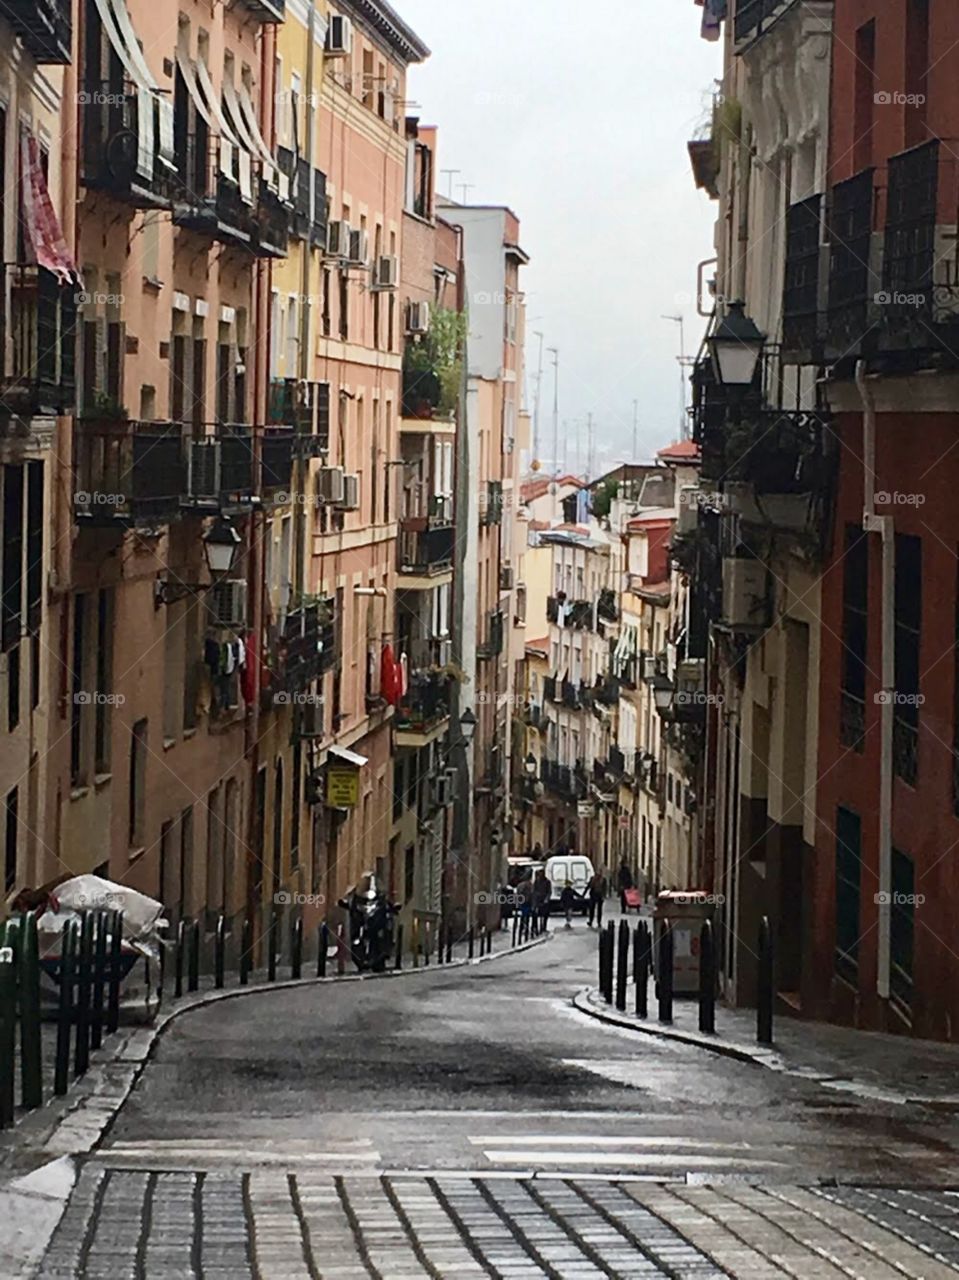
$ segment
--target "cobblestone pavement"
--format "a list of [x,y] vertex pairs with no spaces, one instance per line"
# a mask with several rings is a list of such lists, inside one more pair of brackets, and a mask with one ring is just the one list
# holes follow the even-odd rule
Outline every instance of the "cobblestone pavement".
[[852,1276],[880,1280],[953,1276],[959,1273],[959,1195],[950,1192],[692,1185],[561,1178],[368,1176],[280,1170],[182,1172],[118,1169],[96,1160],[87,1163],[40,1272],[41,1280],[199,1277],[351,1280],[355,1277],[583,1277],[767,1278],[778,1275],[820,1280]]

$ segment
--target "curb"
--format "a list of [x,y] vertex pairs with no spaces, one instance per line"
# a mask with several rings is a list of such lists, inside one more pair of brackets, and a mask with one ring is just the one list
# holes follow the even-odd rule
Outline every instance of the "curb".
[[576,1010],[603,1023],[639,1034],[690,1045],[715,1054],[772,1070],[789,1073],[782,1056],[773,1049],[756,1048],[736,1042],[724,1041],[704,1033],[687,1031],[655,1022],[643,1022],[620,1013],[610,1006],[598,1007],[592,998],[597,989],[588,987],[580,990],[570,1001]]
[[23,1280],[34,1275],[66,1207],[75,1183],[78,1161],[99,1146],[138,1081],[162,1033],[178,1016],[221,1001],[291,989],[315,987],[339,983],[401,979],[424,974],[440,975],[455,968],[469,968],[517,954],[548,942],[552,935],[548,932],[517,946],[482,956],[376,974],[368,973],[281,980],[270,983],[193,993],[181,998],[175,1006],[160,1011],[151,1026],[132,1028],[111,1057],[93,1066],[78,1084],[86,1087],[82,1096],[77,1097],[64,1113],[43,1145],[51,1157],[31,1172],[10,1180],[0,1191],[0,1275],[5,1280]]

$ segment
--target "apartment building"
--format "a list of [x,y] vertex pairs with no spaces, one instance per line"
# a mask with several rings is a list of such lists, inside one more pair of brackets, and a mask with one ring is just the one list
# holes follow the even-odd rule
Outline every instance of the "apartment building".
[[817,705],[807,694],[819,681],[820,601],[835,441],[815,364],[804,363],[803,349],[813,336],[820,215],[814,194],[822,189],[827,164],[832,3],[784,3],[772,6],[741,3],[731,6],[723,30],[724,68],[709,147],[691,146],[697,184],[717,198],[715,314],[693,376],[694,436],[702,451],[701,495],[685,517],[683,563],[711,620],[708,674],[702,687],[708,698],[704,856],[723,901],[718,911],[723,986],[728,999],[748,1003],[754,998],[759,917],[768,915],[776,941],[778,992],[793,1007],[800,1003],[800,953],[810,918],[809,877],[817,833]]
[[[822,261],[822,284],[804,293],[807,326],[818,344],[806,356],[829,364],[827,393],[840,443],[835,513],[822,585],[822,627],[816,748],[818,753],[817,828],[804,900],[807,919],[802,984],[803,1009],[854,1024],[946,1039],[958,1034],[957,959],[949,942],[957,889],[951,849],[959,833],[957,599],[954,441],[957,421],[957,176],[954,141],[959,115],[953,56],[959,28],[956,6],[938,0],[836,5],[832,56],[831,139],[827,169],[809,204],[821,203],[825,234],[808,242],[808,261]],[[798,243],[791,244],[786,277],[796,278]],[[792,225],[809,215],[792,206]]]
[[478,724],[469,754],[469,782],[460,787],[454,818],[454,859],[458,870],[454,898],[463,920],[495,919],[475,897],[497,888],[504,878],[511,834],[510,769],[516,667],[511,632],[516,611],[516,540],[520,535],[516,517],[522,444],[525,313],[519,272],[528,259],[520,244],[520,220],[506,207],[457,205],[441,199],[439,211],[444,220],[461,230],[468,316],[465,413],[457,435],[455,636],[460,640],[454,654]]
[[46,875],[55,856],[56,826],[46,804],[50,746],[60,731],[52,702],[50,649],[56,645],[56,620],[49,607],[48,584],[57,544],[51,521],[57,490],[58,417],[70,406],[75,376],[72,345],[80,283],[58,211],[65,207],[59,121],[71,55],[72,21],[69,3],[42,2],[5,5],[0,21],[0,160],[5,192],[0,219],[4,266],[0,294],[0,704],[0,800],[3,806],[3,899]]

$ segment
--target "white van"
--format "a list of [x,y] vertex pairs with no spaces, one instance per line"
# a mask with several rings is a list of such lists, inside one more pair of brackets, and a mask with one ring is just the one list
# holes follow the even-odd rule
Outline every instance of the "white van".
[[545,865],[546,874],[552,885],[551,896],[551,910],[558,911],[561,896],[567,881],[571,882],[577,900],[575,909],[586,912],[588,903],[588,884],[594,873],[594,868],[589,858],[579,853],[572,853],[565,855],[555,855],[548,858]]

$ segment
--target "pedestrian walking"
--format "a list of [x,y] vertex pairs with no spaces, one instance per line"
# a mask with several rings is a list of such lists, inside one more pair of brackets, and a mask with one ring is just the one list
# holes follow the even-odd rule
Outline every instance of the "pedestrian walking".
[[527,875],[517,885],[515,891],[515,905],[521,921],[527,921],[532,911],[533,888],[531,879]]
[[561,908],[565,914],[565,928],[570,929],[572,926],[572,913],[575,902],[575,893],[571,882],[567,880],[561,893],[560,902]]
[[588,914],[587,918],[588,924],[591,928],[595,920],[598,927],[602,927],[602,918],[604,902],[606,895],[606,878],[601,872],[596,871],[588,882]]
[[552,883],[547,876],[544,869],[540,869],[536,873],[532,888],[533,909],[538,920],[544,923],[549,914],[549,905],[552,892]]

